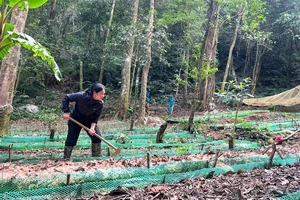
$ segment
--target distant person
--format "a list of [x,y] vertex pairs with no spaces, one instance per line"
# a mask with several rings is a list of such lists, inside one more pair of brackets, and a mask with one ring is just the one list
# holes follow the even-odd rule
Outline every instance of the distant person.
[[145,110],[147,116],[149,113],[149,105],[151,100],[150,95],[150,88],[147,88],[146,95],[146,101]]
[[171,94],[168,99],[168,115],[171,115],[173,111],[173,108],[175,100],[174,96]]
[[[82,128],[78,125],[69,119],[71,117],[81,123],[87,127],[90,127],[90,131],[86,131],[91,139],[92,143],[92,156],[100,156],[101,152],[101,140],[94,136],[96,134],[101,135],[97,123],[101,114],[103,109],[104,103],[103,99],[105,95],[105,86],[100,83],[95,83],[84,91],[65,95],[62,101],[62,111],[64,112],[63,117],[64,119],[68,120],[68,132],[67,137],[65,142],[64,155],[64,159],[69,160],[71,156],[72,152],[74,146],[76,146],[79,135]],[[70,102],[75,102],[75,104],[70,114],[69,105]]]

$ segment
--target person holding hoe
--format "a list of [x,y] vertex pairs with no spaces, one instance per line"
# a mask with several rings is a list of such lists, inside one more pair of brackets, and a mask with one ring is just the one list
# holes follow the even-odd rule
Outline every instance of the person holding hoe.
[[[62,101],[62,111],[64,112],[63,117],[64,119],[68,120],[68,132],[67,137],[65,142],[64,155],[64,159],[69,160],[71,156],[74,146],[76,146],[79,135],[82,127],[70,120],[72,118],[79,122],[85,126],[90,127],[89,131],[86,131],[91,139],[92,143],[92,156],[100,156],[101,152],[101,141],[95,134],[101,135],[97,123],[102,112],[104,105],[103,99],[105,96],[105,86],[100,83],[95,83],[84,91],[65,95]],[[76,102],[70,114],[69,103],[72,102]]]

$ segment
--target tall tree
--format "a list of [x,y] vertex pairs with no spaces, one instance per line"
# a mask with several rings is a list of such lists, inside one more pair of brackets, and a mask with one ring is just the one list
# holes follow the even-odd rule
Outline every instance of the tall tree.
[[186,106],[187,105],[188,97],[188,81],[189,75],[188,77],[189,72],[189,68],[190,52],[190,45],[186,45],[186,47],[184,55],[184,67],[185,65],[184,71],[183,78],[185,85],[184,83],[183,96],[183,106]]
[[[177,51],[181,59],[177,59],[177,63],[171,65],[177,65],[181,68],[178,69],[180,76],[175,75],[177,82],[178,86],[183,85],[183,106],[187,105],[188,90],[190,86],[189,78],[190,72],[194,70],[199,60],[199,55],[191,55],[193,51],[197,51],[200,44],[203,39],[205,31],[203,28],[205,21],[202,19],[205,18],[206,10],[206,3],[201,0],[165,0],[165,8],[163,12],[162,19],[157,20],[169,26],[171,31],[173,29],[177,31],[170,34],[171,36],[172,46],[175,48],[169,50],[173,51]],[[173,60],[170,62],[174,62]]]
[[125,58],[123,67],[122,72],[122,82],[118,109],[118,118],[122,120],[122,119],[126,119],[128,116],[129,103],[130,83],[131,69],[131,65],[133,54],[135,39],[136,31],[136,27],[138,15],[139,0],[133,0],[133,5],[132,18],[131,29],[129,35],[129,39],[127,45],[128,46],[125,52]]
[[112,20],[114,15],[115,3],[116,5],[116,0],[113,0],[111,8],[110,17],[108,26],[105,40],[103,54],[103,58],[101,64],[100,71],[99,82],[103,83],[103,76],[105,65],[106,58],[107,54],[108,47],[108,43],[110,35],[110,29],[112,24]]
[[252,86],[253,95],[255,90],[258,78],[260,71],[261,65],[262,59],[261,61],[262,56],[265,52],[266,49],[264,49],[269,42],[270,32],[260,30],[262,26],[266,21],[266,3],[261,0],[257,0],[253,1],[248,1],[247,8],[245,11],[245,14],[243,18],[243,23],[241,28],[243,31],[243,36],[246,41],[246,56],[244,68],[244,75],[250,64],[251,49],[256,43],[256,47],[255,61],[253,69],[252,78],[252,84],[254,84],[253,88]]
[[258,84],[259,75],[261,70],[262,58],[264,54],[265,54],[268,49],[267,45],[269,41],[269,36],[271,36],[267,33],[263,32],[261,34],[260,40],[257,41],[256,50],[256,54],[255,61],[253,69],[252,80],[252,84],[251,95],[254,95],[256,88],[257,82]]
[[141,89],[139,107],[139,123],[144,123],[145,115],[146,95],[146,91],[148,82],[148,78],[149,70],[151,65],[152,57],[152,53],[151,49],[153,32],[154,16],[154,0],[150,0],[150,7],[149,26],[147,32],[147,60],[144,67],[143,68],[142,72]]
[[197,80],[196,81],[194,91],[193,103],[188,123],[188,130],[190,131],[193,124],[195,111],[199,109],[200,105],[202,110],[207,109],[208,105],[211,101],[214,93],[215,85],[215,74],[214,74],[216,70],[215,66],[216,52],[218,40],[219,28],[219,16],[220,6],[216,0],[209,0],[209,7],[207,13],[207,17],[208,21],[207,23],[205,35],[201,51],[201,54],[198,66]]
[[240,25],[242,18],[244,14],[245,8],[247,4],[247,2],[243,3],[241,3],[240,8],[237,14],[236,25],[234,33],[230,47],[228,55],[227,62],[225,69],[225,70],[221,87],[221,90],[224,90],[226,81],[227,81],[228,74],[230,67],[231,64],[233,64],[232,60],[232,53],[235,46],[236,41]]
[[[54,72],[57,79],[60,80],[61,76],[59,69],[54,59],[50,54],[44,47],[29,36],[23,33],[25,26],[28,13],[28,8],[35,8],[42,5],[47,1],[37,0],[32,0],[28,1],[21,0],[17,1],[10,1],[9,6],[5,4],[6,2],[2,0],[2,5],[0,21],[1,26],[0,31],[1,31],[0,42],[0,57],[3,58],[0,74],[0,90],[1,94],[0,99],[0,136],[5,134],[8,132],[9,126],[10,115],[12,111],[13,92],[17,73],[17,68],[20,57],[20,46],[15,44],[18,44],[24,47],[33,51],[36,55],[40,57],[47,62],[52,68]],[[11,23],[7,23],[7,19],[11,16]],[[11,7],[10,9],[4,9],[5,7],[8,8]],[[24,11],[19,10],[23,9]]]
[[53,0],[51,8],[49,12],[49,18],[50,20],[54,20],[55,16],[56,6],[56,0]]
[[[20,52],[21,46],[17,45],[10,50],[10,54],[3,59],[1,69],[0,75],[0,79],[3,80],[0,85],[0,91],[1,95],[0,100],[0,125],[1,129],[0,135],[4,135],[4,134],[8,133],[10,115],[12,111],[12,106],[14,86],[17,73],[17,68],[20,57]],[[24,31],[26,20],[28,13],[27,5],[26,11],[22,11],[18,8],[14,9],[12,13],[11,19],[11,23],[15,25],[15,31],[22,33]]]
[[253,44],[251,40],[246,40],[246,50],[245,61],[243,71],[243,75],[247,74],[246,73],[246,72],[250,66],[251,60],[251,51]]

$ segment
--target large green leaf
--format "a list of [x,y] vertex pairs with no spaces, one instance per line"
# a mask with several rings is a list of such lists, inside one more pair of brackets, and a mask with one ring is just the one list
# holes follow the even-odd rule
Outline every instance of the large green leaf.
[[5,25],[4,23],[3,33],[4,37],[1,42],[0,45],[0,59],[2,59],[9,54],[9,49],[15,45],[14,41],[12,39],[13,35],[12,37],[10,34],[7,33],[14,30],[14,28],[13,24],[7,23]]
[[47,2],[49,0],[10,0],[10,7],[14,7],[17,4],[19,4],[18,7],[23,8],[25,8],[24,3],[27,2],[28,2],[29,6],[29,8],[33,9],[36,8],[40,7],[41,6]]
[[28,49],[34,52],[34,56],[38,56],[43,60],[45,61],[51,66],[55,76],[57,80],[61,81],[62,76],[59,68],[53,57],[50,53],[45,47],[28,35],[23,33],[8,32],[12,35],[12,40],[13,40],[17,43],[23,47]]

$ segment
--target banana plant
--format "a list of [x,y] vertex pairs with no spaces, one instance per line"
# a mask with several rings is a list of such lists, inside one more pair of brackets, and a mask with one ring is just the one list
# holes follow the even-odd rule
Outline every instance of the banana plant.
[[58,66],[53,57],[50,53],[45,47],[28,35],[24,33],[20,33],[14,32],[14,25],[8,22],[8,20],[11,15],[13,10],[18,8],[25,11],[27,3],[30,10],[31,9],[38,8],[44,4],[49,0],[1,0],[0,27],[0,59],[2,59],[9,54],[9,49],[18,44],[19,45],[34,52],[34,56],[37,56],[48,63],[51,67],[57,80],[61,80],[61,74]]

